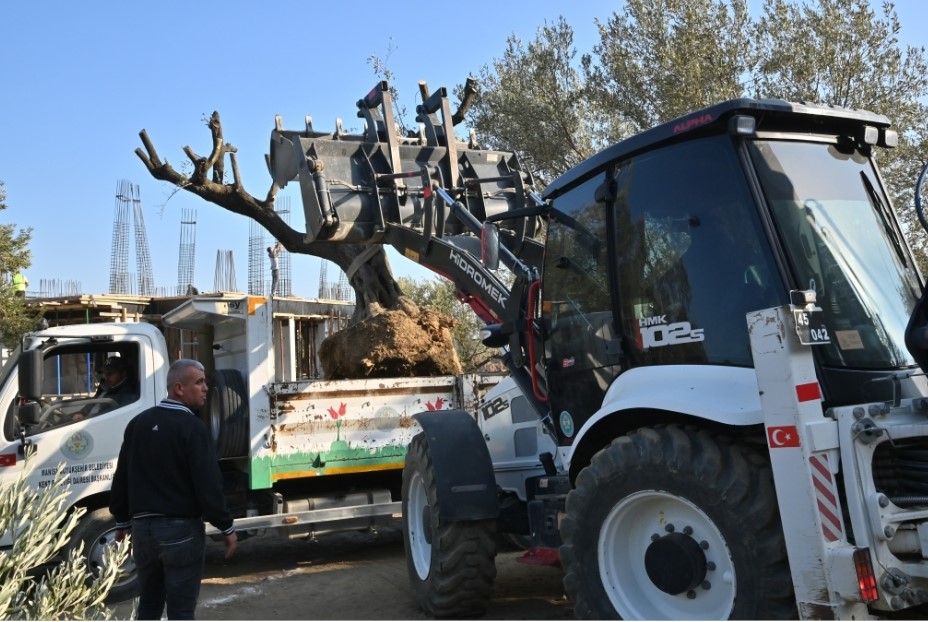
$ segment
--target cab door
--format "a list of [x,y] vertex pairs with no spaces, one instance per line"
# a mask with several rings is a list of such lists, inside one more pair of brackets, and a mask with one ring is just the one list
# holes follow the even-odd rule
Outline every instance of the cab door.
[[[25,473],[29,487],[40,490],[51,484],[60,469],[65,469],[71,489],[71,502],[92,494],[109,490],[125,425],[143,406],[136,383],[134,393],[124,405],[96,397],[101,369],[108,357],[124,356],[137,383],[141,363],[138,342],[116,341],[103,345],[82,340],[76,340],[50,349],[43,354],[41,394],[34,422],[20,422],[19,371],[18,365],[9,365],[0,386],[0,410],[3,414],[3,437],[0,443],[0,486],[5,488]],[[9,544],[7,535],[3,544]]]
[[598,409],[611,382],[620,372],[620,342],[617,337],[609,279],[609,202],[597,199],[597,191],[606,183],[606,173],[601,173],[554,199],[552,213],[549,218],[544,268],[541,305],[544,331],[545,378],[547,385],[547,396],[562,442],[567,444],[585,420]]

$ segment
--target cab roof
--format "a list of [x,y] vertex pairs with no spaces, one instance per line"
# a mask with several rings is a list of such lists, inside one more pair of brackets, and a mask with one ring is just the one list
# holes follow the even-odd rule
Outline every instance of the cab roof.
[[688,114],[634,135],[607,148],[568,170],[547,186],[542,195],[546,199],[550,199],[609,163],[666,144],[702,135],[726,131],[729,119],[739,114],[754,117],[756,130],[796,133],[845,135],[856,137],[860,127],[867,126],[878,128],[881,136],[890,123],[887,117],[863,110],[855,110],[833,106],[769,99],[740,98],[727,101]]

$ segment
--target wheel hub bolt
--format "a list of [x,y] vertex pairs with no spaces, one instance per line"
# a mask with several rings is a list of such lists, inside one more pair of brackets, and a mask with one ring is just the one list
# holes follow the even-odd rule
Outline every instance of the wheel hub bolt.
[[702,582],[700,587],[705,590],[707,590],[711,589],[711,583],[707,580]]
[[696,592],[693,590],[689,590],[686,595],[688,599],[695,599],[696,597]]
[[716,565],[715,563],[711,561],[707,561],[707,570],[708,570],[712,571],[716,569]]
[[669,533],[673,533],[675,530],[674,524],[670,523],[665,526],[665,530]]
[[692,527],[686,525],[683,529],[683,533],[686,535],[692,535],[693,531]]
[[699,545],[703,550],[707,550],[709,548],[709,544],[707,541],[703,540],[704,541],[700,541]]

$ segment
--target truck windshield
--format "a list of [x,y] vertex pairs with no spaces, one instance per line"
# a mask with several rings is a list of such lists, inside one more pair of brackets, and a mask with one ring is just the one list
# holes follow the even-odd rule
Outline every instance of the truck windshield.
[[917,276],[904,249],[900,231],[889,213],[889,203],[883,193],[870,160],[857,151],[842,150],[835,144],[760,140],[750,143],[750,152],[798,288],[815,290],[831,336],[831,344],[822,348],[823,364],[830,366],[864,369],[891,369],[915,365],[904,344],[904,331],[920,290]]

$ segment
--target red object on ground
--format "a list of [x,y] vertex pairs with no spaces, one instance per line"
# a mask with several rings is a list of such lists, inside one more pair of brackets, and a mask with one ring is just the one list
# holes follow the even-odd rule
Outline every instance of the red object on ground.
[[555,548],[545,547],[532,547],[526,551],[523,555],[516,559],[517,562],[532,565],[542,565],[555,566],[560,565],[559,551]]

